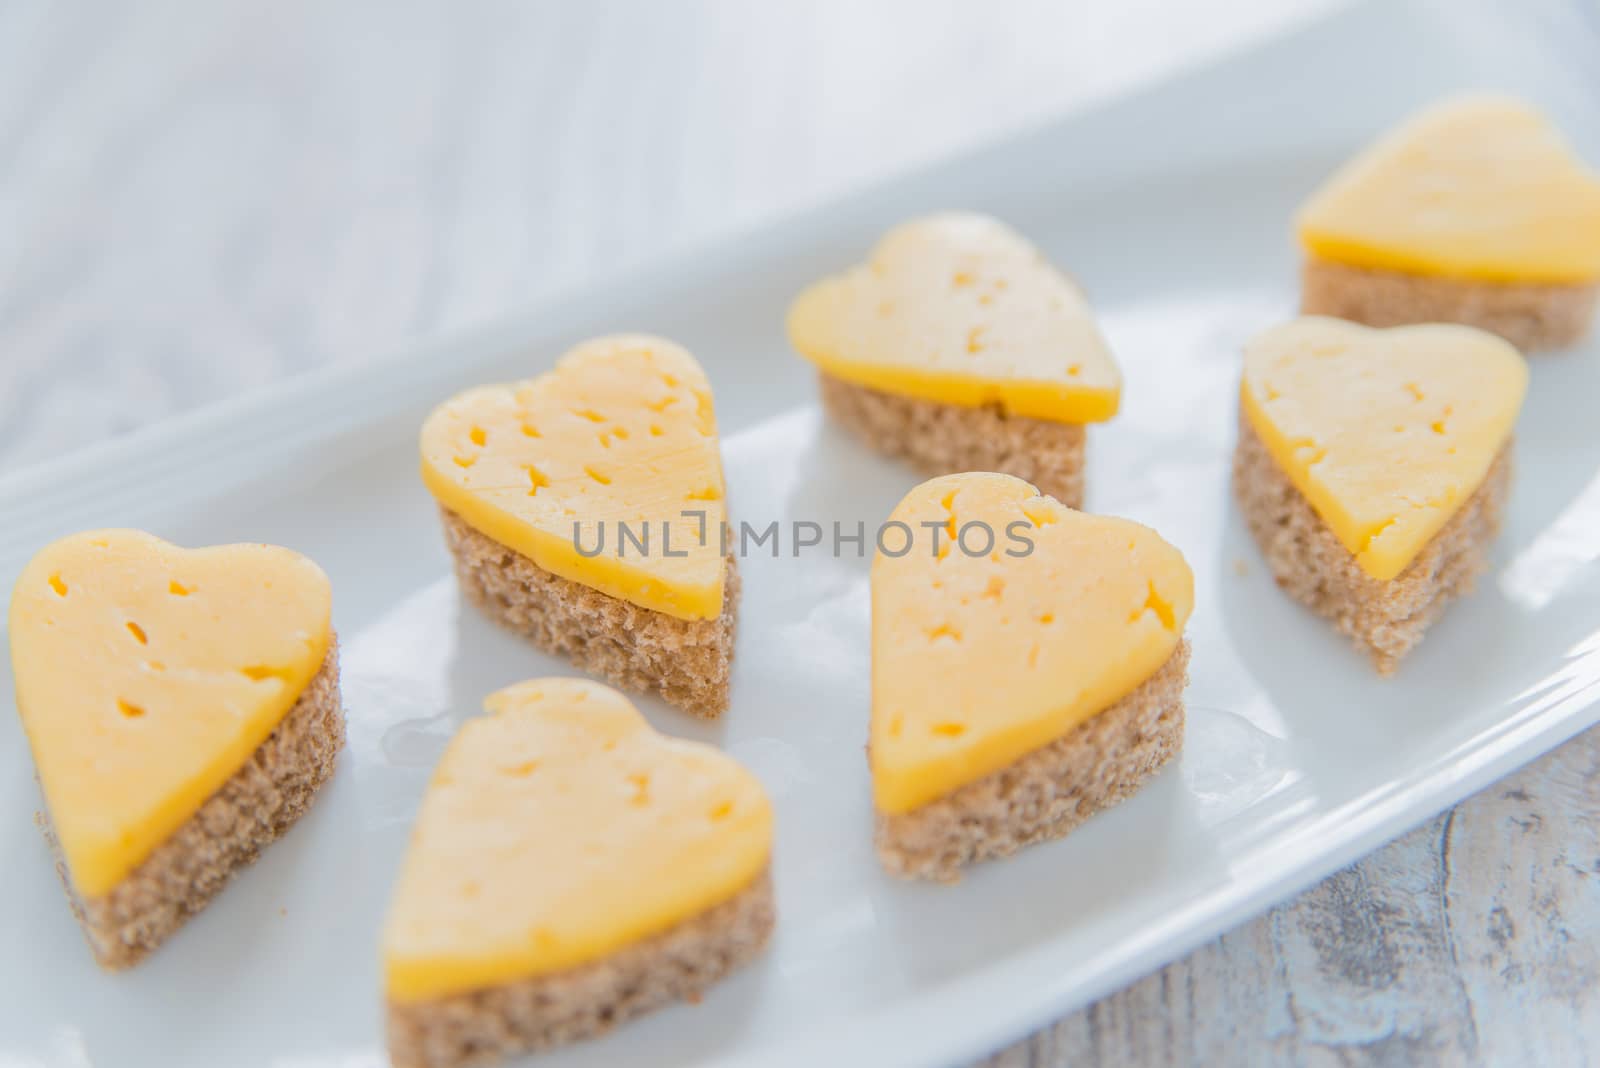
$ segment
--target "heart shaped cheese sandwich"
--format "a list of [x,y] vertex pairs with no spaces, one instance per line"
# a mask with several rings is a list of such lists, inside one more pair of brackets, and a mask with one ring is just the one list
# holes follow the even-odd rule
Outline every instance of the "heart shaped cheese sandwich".
[[1024,845],[1065,835],[1090,815],[1131,795],[1181,748],[1188,646],[1182,634],[1193,604],[1193,576],[1179,551],[1139,523],[1074,511],[1011,475],[968,473],[937,478],[914,488],[894,510],[872,568],[872,698],[870,747],[880,860],[892,873],[949,881],[973,861],[1009,855]]
[[1299,237],[1307,255],[1303,279],[1302,312],[1335,316],[1376,326],[1453,321],[1499,334],[1524,351],[1571,345],[1587,331],[1600,293],[1600,176],[1586,168],[1544,116],[1517,100],[1492,96],[1467,96],[1439,104],[1398,129],[1344,167],[1305,205],[1298,219]]
[[658,690],[667,701],[700,716],[716,716],[727,708],[738,584],[733,557],[724,551],[725,489],[711,390],[702,370],[688,352],[667,340],[645,336],[616,336],[590,341],[565,354],[551,372],[523,383],[471,389],[431,413],[421,432],[422,478],[439,503],[461,588],[490,615],[547,651],[567,655],[581,668],[632,690]]
[[759,782],[732,759],[707,746],[661,736],[620,693],[587,680],[545,679],[516,684],[487,698],[488,715],[465,723],[440,761],[423,801],[383,935],[391,1057],[397,1068],[442,1068],[587,1038],[677,999],[696,1000],[705,989],[759,954],[773,930],[775,913],[768,868],[772,841],[772,808]]
[[1084,494],[1085,425],[1114,417],[1120,403],[1121,377],[1079,287],[1021,236],[995,219],[973,214],[943,214],[909,222],[889,232],[873,250],[869,262],[810,286],[792,303],[787,324],[793,347],[819,368],[823,402],[832,417],[882,452],[907,458],[929,474],[991,469],[1027,479],[1066,504],[1080,508]]
[[331,773],[344,736],[328,579],[314,563],[288,550],[260,544],[185,550],[138,531],[110,530],[72,535],[45,548],[23,569],[10,602],[9,626],[17,705],[37,769],[69,894],[98,962],[111,969],[132,965],[172,934],[301,815]]
[[1453,599],[1470,591],[1477,576],[1485,570],[1510,488],[1512,435],[1527,385],[1527,364],[1509,342],[1474,328],[1443,323],[1379,330],[1332,319],[1308,317],[1276,327],[1252,341],[1245,351],[1239,440],[1234,463],[1234,488],[1246,520],[1281,588],[1333,622],[1388,675]]

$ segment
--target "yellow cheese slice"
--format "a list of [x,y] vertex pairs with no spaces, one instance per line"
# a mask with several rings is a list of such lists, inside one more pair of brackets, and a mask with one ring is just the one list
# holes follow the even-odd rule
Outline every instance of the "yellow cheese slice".
[[943,214],[905,223],[882,238],[867,263],[810,286],[794,302],[787,317],[790,339],[797,351],[825,372],[844,381],[908,397],[970,407],[996,404],[1016,415],[1060,422],[1084,423],[1108,420],[1119,410],[1121,377],[1080,289],[1027,241],[996,219],[973,214]]
[[1246,346],[1241,394],[1242,411],[1277,463],[1364,571],[1382,581],[1397,577],[1481,484],[1497,453],[1512,433],[1527,386],[1527,364],[1514,347],[1496,336],[1467,326],[1434,324],[1379,330],[1330,318],[1304,317],[1268,330]]
[[899,528],[888,526],[872,569],[872,661],[871,760],[876,806],[889,814],[909,811],[998,770],[1061,736],[1135,690],[1172,656],[1193,607],[1193,577],[1180,552],[1142,524],[1071,510],[1018,478],[994,473],[967,473],[936,478],[911,490],[889,519],[916,534],[908,553],[886,556],[908,542]]
[[606,337],[585,343],[563,356],[551,372],[526,382],[471,389],[431,413],[421,433],[421,476],[434,497],[476,530],[526,556],[543,569],[621,599],[683,619],[710,619],[721,615],[725,564],[721,548],[725,488],[711,391],[703,371],[686,350],[664,339],[639,335]]
[[760,783],[735,761],[710,747],[657,734],[624,696],[592,681],[552,678],[525,682],[497,692],[485,701],[490,715],[466,722],[440,761],[423,801],[384,931],[383,953],[389,997],[403,1002],[428,999],[545,975],[596,960],[729,900],[753,881],[769,863],[773,811]]
[[17,705],[73,886],[85,897],[103,896],[193,815],[245,762],[281,721],[322,666],[331,642],[330,583],[316,564],[286,549],[263,545],[232,545],[188,551],[136,530],[105,530],[74,535],[46,547],[26,566],[10,603],[9,628]]
[[1400,127],[1341,169],[1304,207],[1297,222],[1301,242],[1314,257],[1355,266],[1501,282],[1579,283],[1600,279],[1600,177],[1583,165],[1556,129],[1537,111],[1511,98],[1471,95],[1438,105]]

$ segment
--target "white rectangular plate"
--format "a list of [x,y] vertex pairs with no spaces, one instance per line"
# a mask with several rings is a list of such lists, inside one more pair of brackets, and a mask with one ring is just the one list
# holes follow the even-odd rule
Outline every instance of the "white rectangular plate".
[[866,760],[868,560],[819,554],[747,557],[732,710],[712,726],[642,701],[660,730],[715,742],[755,769],[776,799],[779,930],[768,955],[695,1006],[676,1007],[540,1063],[921,1064],[973,1056],[1135,978],[1301,887],[1594,722],[1600,686],[1600,441],[1591,428],[1600,367],[1596,347],[1539,359],[1519,436],[1519,480],[1495,575],[1446,618],[1393,681],[1381,681],[1341,639],[1277,592],[1235,515],[1227,491],[1240,344],[1293,310],[1296,262],[1288,227],[1294,205],[1353,146],[1446,88],[1492,82],[1542,101],[1596,158],[1594,89],[1512,27],[1452,18],[1456,4],[1363,6],[1243,58],[546,309],[498,329],[357,369],[327,374],[94,449],[0,483],[0,575],[12,575],[49,537],[96,525],[141,525],[185,544],[265,539],[316,558],[334,579],[350,738],[338,775],[303,822],[144,966],[121,976],[98,973],[63,900],[47,849],[30,821],[40,799],[15,715],[0,713],[0,1065],[358,1065],[383,1063],[377,933],[419,796],[445,741],[490,690],[530,676],[570,673],[459,604],[429,499],[416,480],[415,434],[426,409],[466,384],[533,375],[577,338],[620,329],[651,329],[684,342],[703,362],[717,391],[735,519],[876,524],[915,480],[821,422],[808,369],[787,351],[781,326],[787,301],[807,280],[859,258],[877,232],[907,215],[954,205],[995,212],[1014,223],[1086,284],[1127,375],[1125,411],[1090,437],[1090,507],[1150,523],[1184,550],[1197,573],[1188,733],[1183,757],[1140,795],[1062,841],[977,870],[955,888],[896,883],[874,863]]

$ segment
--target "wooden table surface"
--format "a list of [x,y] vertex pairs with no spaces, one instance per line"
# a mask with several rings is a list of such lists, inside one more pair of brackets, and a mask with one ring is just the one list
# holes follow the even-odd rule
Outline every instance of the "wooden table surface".
[[[0,473],[326,362],[375,360],[415,339],[470,325],[681,244],[764,219],[1154,77],[1298,17],[1321,0],[1106,4],[914,2],[457,3],[293,2],[103,4],[0,1]],[[1600,730],[1595,730],[1178,963],[994,1056],[994,1065],[1473,1061],[1583,1064],[1600,1057]]]

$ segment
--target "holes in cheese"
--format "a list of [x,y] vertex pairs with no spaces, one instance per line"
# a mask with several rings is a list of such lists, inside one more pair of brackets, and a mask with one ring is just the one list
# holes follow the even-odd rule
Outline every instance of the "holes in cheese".
[[[487,714],[467,720],[450,744],[423,800],[384,930],[383,957],[389,997],[404,1001],[438,997],[552,973],[605,957],[730,899],[765,870],[771,855],[772,810],[759,781],[731,758],[709,746],[657,734],[622,694],[583,679],[544,679],[513,686],[486,699]],[[536,773],[511,774],[536,762]]]
[[[725,564],[717,538],[702,535],[722,529],[725,518],[723,479],[711,391],[702,371],[686,351],[657,337],[619,336],[588,342],[564,356],[551,372],[526,382],[468,390],[437,408],[424,424],[421,443],[423,480],[438,502],[474,529],[556,575],[679,619],[711,619],[722,613]],[[652,531],[652,545],[670,545],[672,552],[621,552],[622,525]],[[683,517],[685,501],[695,501],[702,516]],[[475,428],[484,432],[482,447],[467,446]],[[455,461],[471,457],[470,469]]]
[[882,812],[907,812],[998,770],[1069,731],[1134,690],[1171,658],[1193,606],[1193,576],[1179,552],[1154,532],[1129,521],[1074,511],[1009,475],[970,473],[936,478],[910,491],[889,518],[912,529],[984,526],[1002,532],[1015,523],[1031,524],[1031,549],[1018,555],[916,552],[896,558],[880,552],[872,564],[872,671],[871,756],[875,802]]
[[[325,661],[331,637],[330,594],[326,577],[312,562],[290,551],[257,544],[185,550],[138,531],[114,530],[69,536],[45,548],[27,566],[13,596],[9,621],[18,705],[72,886],[84,898],[106,894],[193,815],[250,757],[282,720]],[[244,671],[257,664],[274,664],[282,685],[258,686]]]
[[1380,330],[1329,318],[1304,317],[1266,331],[1246,346],[1240,401],[1245,418],[1281,470],[1366,573],[1383,582],[1398,576],[1477,488],[1513,429],[1527,386],[1527,363],[1508,342],[1467,326],[1437,324]]
[[942,214],[915,220],[889,231],[871,252],[868,262],[809,286],[790,306],[787,329],[794,348],[828,375],[853,384],[913,398],[969,407],[996,405],[1016,415],[1067,423],[1098,422],[1115,416],[1120,400],[1121,377],[1086,301],[1076,284],[1021,236],[997,220],[974,214]]

